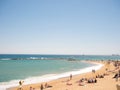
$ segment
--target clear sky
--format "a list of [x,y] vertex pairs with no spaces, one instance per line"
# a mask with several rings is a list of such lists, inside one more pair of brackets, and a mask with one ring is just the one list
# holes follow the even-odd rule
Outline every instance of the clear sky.
[[3,54],[88,54],[105,55],[116,54],[120,54],[120,0],[0,0],[0,53]]

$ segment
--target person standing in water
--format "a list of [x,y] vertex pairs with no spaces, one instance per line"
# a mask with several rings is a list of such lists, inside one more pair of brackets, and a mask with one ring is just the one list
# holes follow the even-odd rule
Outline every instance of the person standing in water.
[[20,79],[19,84],[19,90],[22,90],[22,85],[24,81],[21,81]]

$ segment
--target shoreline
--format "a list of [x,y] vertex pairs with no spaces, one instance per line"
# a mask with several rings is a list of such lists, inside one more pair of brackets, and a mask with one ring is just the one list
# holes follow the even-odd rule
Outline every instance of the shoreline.
[[[46,81],[42,81],[42,82],[39,81],[34,83],[23,84],[23,88],[25,87],[26,89],[25,90],[30,90],[26,88],[31,86],[36,86],[36,85],[39,85],[40,86],[41,83],[45,83],[45,82],[54,82],[55,81],[55,82],[61,79],[66,79],[66,78],[69,78],[70,75],[71,73],[73,75],[73,77],[79,76],[79,75],[83,75],[92,72],[93,69],[98,70],[101,69],[104,65],[104,64],[99,62],[99,61],[96,62],[96,61],[87,61],[85,60],[85,61],[81,61],[86,63],[96,64],[94,66],[88,67],[87,68],[81,69],[79,71],[77,70],[77,71],[73,71],[68,73],[68,72],[65,73],[64,74],[62,73],[62,74],[59,74],[59,77],[58,77],[57,78],[55,77],[56,75],[52,76],[52,80],[51,77],[50,78],[46,78],[47,80]],[[6,90],[16,90],[16,88],[18,88],[18,86],[12,87],[11,88],[8,88]],[[58,76],[58,75],[57,75]],[[47,76],[48,77],[48,76]],[[54,77],[54,78],[53,77]],[[48,79],[49,79],[49,80]]]

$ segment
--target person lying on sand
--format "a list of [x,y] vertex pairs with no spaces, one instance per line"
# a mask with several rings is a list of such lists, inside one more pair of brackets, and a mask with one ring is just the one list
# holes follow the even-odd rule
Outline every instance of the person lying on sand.
[[77,85],[81,86],[85,86],[87,85],[83,82],[79,82],[79,84]]
[[72,85],[72,83],[68,81],[66,84],[67,85]]
[[90,78],[92,79],[88,79],[88,83],[97,83],[97,79],[96,78],[94,79]]
[[47,83],[45,83],[45,88],[51,88],[52,86]]

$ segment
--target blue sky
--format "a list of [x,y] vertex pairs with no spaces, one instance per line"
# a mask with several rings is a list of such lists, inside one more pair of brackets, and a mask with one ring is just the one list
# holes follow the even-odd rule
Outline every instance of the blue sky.
[[118,0],[0,0],[0,53],[3,54],[58,54],[92,54],[101,55],[120,54],[120,1]]

